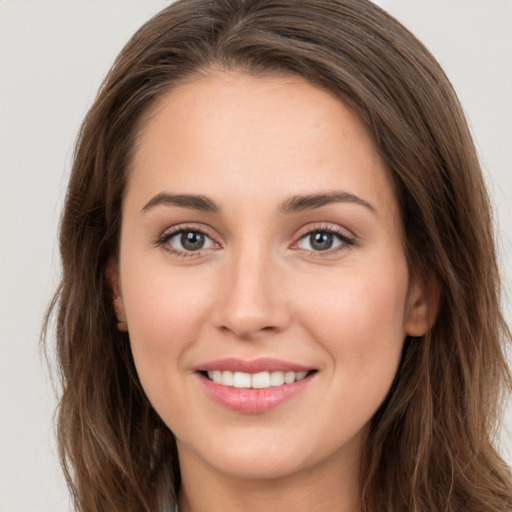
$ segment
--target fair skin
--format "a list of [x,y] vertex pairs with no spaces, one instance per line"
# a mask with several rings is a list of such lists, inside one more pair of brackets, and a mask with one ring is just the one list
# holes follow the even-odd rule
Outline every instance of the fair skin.
[[[149,400],[176,437],[181,468],[180,511],[326,511],[355,512],[358,508],[359,460],[370,420],[388,393],[396,373],[405,335],[419,336],[428,329],[426,292],[410,278],[401,238],[398,207],[387,173],[364,125],[341,101],[298,77],[256,77],[233,71],[216,71],[174,88],[149,115],[140,137],[124,197],[120,254],[111,282],[117,298],[114,302],[120,322],[125,320],[139,377]],[[239,371],[255,388],[235,388],[224,372]],[[279,382],[280,370],[292,372],[297,383],[267,383],[272,374]],[[209,369],[226,379],[215,383]],[[261,373],[262,384],[250,379]]]

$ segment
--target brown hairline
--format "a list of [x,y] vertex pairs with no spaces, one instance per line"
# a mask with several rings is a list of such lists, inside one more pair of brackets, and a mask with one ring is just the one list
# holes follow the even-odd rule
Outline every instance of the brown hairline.
[[511,337],[500,311],[500,286],[494,246],[491,212],[474,146],[464,115],[449,81],[428,51],[400,23],[366,0],[310,0],[220,0],[213,2],[193,0],[176,2],[157,15],[134,35],[116,60],[80,130],[61,226],[62,281],[47,314],[45,329],[55,312],[57,352],[62,391],[58,414],[58,437],[61,460],[78,511],[154,511],[175,503],[181,479],[174,438],[145,397],[135,370],[126,333],[119,333],[105,275],[106,263],[118,250],[122,202],[128,171],[147,112],[173,87],[212,68],[235,69],[254,74],[298,75],[336,95],[356,112],[367,125],[391,177],[399,201],[406,253],[415,276],[431,275],[440,285],[439,313],[431,330],[424,337],[406,340],[398,373],[387,399],[373,419],[361,467],[361,505],[363,511],[512,510],[511,475],[492,444],[503,391],[512,385],[502,344]]

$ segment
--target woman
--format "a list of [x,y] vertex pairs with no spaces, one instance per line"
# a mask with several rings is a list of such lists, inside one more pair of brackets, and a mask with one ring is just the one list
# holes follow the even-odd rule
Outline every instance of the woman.
[[139,30],[118,57],[81,129],[60,233],[64,277],[53,306],[58,309],[57,339],[63,384],[59,416],[59,439],[62,459],[78,510],[195,510],[501,511],[512,509],[512,479],[491,444],[500,395],[511,382],[501,343],[511,337],[499,311],[499,284],[487,196],[466,121],[450,84],[434,59],[409,32],[372,3],[359,0],[293,1],[184,0],[170,6]]

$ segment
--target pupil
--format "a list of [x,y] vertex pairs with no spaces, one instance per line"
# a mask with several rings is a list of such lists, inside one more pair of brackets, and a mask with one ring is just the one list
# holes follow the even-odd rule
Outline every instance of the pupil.
[[316,232],[310,236],[310,243],[312,248],[320,251],[330,249],[333,243],[333,238],[332,234],[324,232]]
[[184,249],[192,251],[197,250],[202,248],[204,244],[204,237],[201,233],[193,232],[184,232],[181,236],[181,243]]

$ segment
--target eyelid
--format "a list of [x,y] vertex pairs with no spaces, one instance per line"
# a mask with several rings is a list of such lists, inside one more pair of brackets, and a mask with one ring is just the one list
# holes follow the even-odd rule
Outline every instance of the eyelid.
[[177,256],[188,257],[197,257],[204,254],[202,253],[212,250],[212,248],[200,249],[196,251],[189,251],[176,249],[166,243],[179,233],[189,231],[199,233],[206,236],[212,241],[215,246],[213,250],[219,249],[221,245],[217,240],[218,238],[211,228],[203,224],[189,223],[184,223],[172,226],[166,229],[159,235],[155,241],[155,245],[159,246],[170,253]]
[[297,239],[309,233],[323,231],[338,234],[347,238],[355,239],[356,238],[353,232],[337,224],[330,223],[326,222],[313,222],[315,223],[308,224],[300,228],[297,232],[295,236]]
[[[190,257],[197,257],[203,255],[206,251],[216,250],[222,247],[218,240],[218,235],[209,226],[192,222],[174,225],[164,230],[155,240],[155,245],[163,247],[167,251],[175,256]],[[355,245],[357,241],[356,236],[349,230],[338,225],[324,222],[320,222],[307,225],[301,228],[296,234],[290,248],[303,251],[319,257],[326,256],[345,250]],[[196,251],[189,251],[176,249],[166,243],[174,236],[185,231],[198,232],[210,238],[215,246],[214,248],[199,249]],[[316,232],[325,232],[330,233],[336,236],[341,240],[340,244],[333,248],[322,251],[309,250],[298,247],[299,242],[305,237]]]
[[[353,246],[356,244],[357,240],[356,236],[352,232],[347,229],[335,224],[324,223],[317,223],[308,225],[303,227],[299,230],[291,247],[291,248],[305,251],[320,257],[325,256],[344,250]],[[316,251],[298,248],[298,243],[305,237],[316,232],[324,232],[332,234],[340,238],[342,243],[333,248],[322,251]]]

